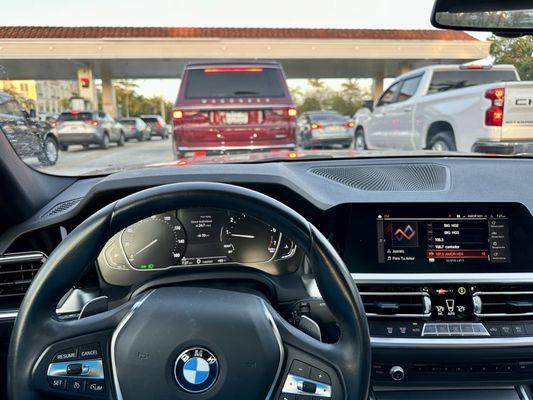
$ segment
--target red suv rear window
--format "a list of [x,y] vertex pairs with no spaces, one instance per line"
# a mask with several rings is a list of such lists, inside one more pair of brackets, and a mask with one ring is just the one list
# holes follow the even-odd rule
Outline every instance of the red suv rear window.
[[226,68],[222,67],[210,67],[201,69],[190,69],[188,72],[185,93],[185,97],[189,99],[208,98],[227,98],[250,97],[264,97],[275,98],[286,97],[283,85],[281,80],[282,76],[278,68],[264,68],[258,67],[248,68],[230,67]]

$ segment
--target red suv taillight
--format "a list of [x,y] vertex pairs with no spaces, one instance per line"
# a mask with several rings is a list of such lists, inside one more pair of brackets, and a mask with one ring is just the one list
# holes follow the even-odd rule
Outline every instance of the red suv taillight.
[[185,111],[177,109],[172,110],[172,120],[175,125],[186,123],[199,124],[204,124],[209,122],[209,113],[205,111],[197,110],[189,110]]
[[485,124],[488,126],[502,126],[504,114],[505,88],[495,88],[488,90],[485,94],[485,98],[489,99],[492,103],[490,108],[486,111],[485,118]]

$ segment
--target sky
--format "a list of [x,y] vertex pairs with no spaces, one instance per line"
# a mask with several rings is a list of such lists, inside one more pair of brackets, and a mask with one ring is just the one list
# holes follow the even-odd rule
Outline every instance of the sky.
[[[0,25],[81,26],[165,26],[226,27],[281,27],[377,29],[431,29],[430,16],[434,0],[334,0],[330,1],[302,0],[267,0],[261,1],[239,0],[96,0],[83,1],[63,0],[18,0],[3,2],[0,17]],[[170,100],[174,100],[179,80],[140,80],[140,90],[146,95],[162,95]],[[291,81],[290,85],[301,85],[305,82]],[[330,82],[334,87],[339,82]]]

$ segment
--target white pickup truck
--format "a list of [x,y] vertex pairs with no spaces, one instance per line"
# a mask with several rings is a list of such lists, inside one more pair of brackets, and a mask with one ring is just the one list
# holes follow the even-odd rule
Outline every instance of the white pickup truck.
[[439,65],[417,69],[398,77],[373,105],[358,111],[355,117],[355,146],[356,150],[371,149],[416,150],[429,149],[444,151],[475,152],[503,154],[533,154],[533,82],[520,82],[516,69],[511,65],[484,66],[466,65]]

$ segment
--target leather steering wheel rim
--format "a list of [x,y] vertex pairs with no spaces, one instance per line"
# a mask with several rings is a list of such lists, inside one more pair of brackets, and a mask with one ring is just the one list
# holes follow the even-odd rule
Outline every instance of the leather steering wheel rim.
[[228,209],[242,212],[280,229],[304,250],[309,259],[319,289],[323,299],[337,321],[341,334],[337,344],[321,343],[295,329],[273,311],[274,318],[285,339],[285,345],[291,345],[305,351],[321,354],[340,374],[345,399],[362,400],[367,398],[370,384],[371,354],[368,326],[362,302],[355,284],[343,261],[325,237],[306,219],[285,205],[263,194],[237,186],[218,183],[199,182],[195,183],[179,183],[155,187],[138,192],[110,204],[88,218],[69,234],[61,244],[54,250],[31,284],[20,307],[11,338],[8,359],[8,398],[12,400],[26,400],[40,398],[33,384],[34,367],[47,347],[57,341],[116,326],[128,311],[127,304],[101,317],[90,317],[74,321],[60,321],[55,314],[55,308],[61,296],[71,288],[92,264],[107,241],[113,234],[142,219],[174,209],[197,207],[206,207]]

